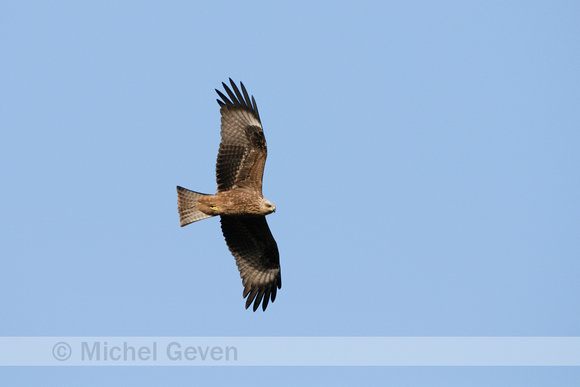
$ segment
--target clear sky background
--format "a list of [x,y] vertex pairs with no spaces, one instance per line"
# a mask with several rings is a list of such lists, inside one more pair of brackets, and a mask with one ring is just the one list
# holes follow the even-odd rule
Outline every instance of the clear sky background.
[[[0,262],[0,336],[580,336],[580,23],[580,5],[574,1],[455,2],[303,1],[283,2],[16,2],[0,4]],[[220,137],[216,89],[229,77],[244,83],[257,100],[269,148],[264,179],[264,195],[278,207],[267,219],[280,249],[283,286],[266,312],[245,310],[239,273],[223,239],[217,217],[180,229],[176,207],[176,184],[207,193],[215,192],[215,163]],[[269,385],[343,385],[392,383],[396,385],[570,385],[580,380],[579,368],[78,368],[3,368],[0,378],[1,385]]]

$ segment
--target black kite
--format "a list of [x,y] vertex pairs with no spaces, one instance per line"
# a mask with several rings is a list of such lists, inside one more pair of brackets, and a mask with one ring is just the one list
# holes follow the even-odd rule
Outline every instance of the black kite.
[[223,82],[222,84],[229,98],[216,89],[221,100],[216,100],[220,106],[221,120],[221,140],[216,166],[217,194],[213,195],[202,194],[177,186],[180,227],[220,214],[222,231],[229,249],[236,260],[244,288],[243,296],[246,300],[246,309],[253,303],[254,312],[262,302],[262,309],[265,310],[269,301],[275,301],[277,289],[281,289],[281,279],[278,248],[266,222],[265,216],[275,211],[275,206],[262,196],[262,181],[267,152],[267,147],[256,103],[254,97],[250,98],[243,84],[240,91],[234,82],[230,79],[232,90]]

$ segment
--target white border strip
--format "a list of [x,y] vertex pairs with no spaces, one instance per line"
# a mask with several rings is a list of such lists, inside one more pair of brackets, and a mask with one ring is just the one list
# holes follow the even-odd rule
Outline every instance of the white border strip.
[[0,366],[580,366],[580,337],[0,337]]

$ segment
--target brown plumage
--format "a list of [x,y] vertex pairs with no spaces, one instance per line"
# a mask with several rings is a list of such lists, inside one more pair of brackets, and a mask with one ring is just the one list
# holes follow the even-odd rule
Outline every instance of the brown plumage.
[[278,248],[266,222],[265,216],[275,211],[275,206],[262,196],[262,181],[267,152],[267,148],[257,107],[254,97],[250,98],[243,84],[240,90],[230,78],[231,90],[226,84],[222,83],[227,96],[218,90],[221,119],[221,141],[216,165],[217,191],[216,195],[208,195],[188,190],[178,185],[178,209],[181,227],[203,219],[220,215],[222,231],[229,249],[236,260],[244,288],[243,296],[246,300],[246,309],[253,303],[254,312],[261,304],[264,311],[270,301],[275,301],[277,289],[281,289],[281,280]]

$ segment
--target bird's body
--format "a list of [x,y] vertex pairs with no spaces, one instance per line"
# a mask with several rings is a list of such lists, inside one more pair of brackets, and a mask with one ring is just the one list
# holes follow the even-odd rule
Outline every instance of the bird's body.
[[196,205],[198,209],[206,214],[214,216],[217,215],[229,215],[246,216],[267,215],[275,211],[275,207],[262,196],[243,188],[238,188],[227,191],[223,191],[219,192],[215,195],[205,195],[199,198]]
[[264,217],[275,211],[275,206],[262,196],[262,180],[267,151],[267,147],[254,97],[250,98],[243,84],[241,84],[243,95],[230,78],[233,93],[224,83],[224,88],[229,97],[216,90],[221,98],[218,102],[222,118],[221,133],[222,140],[220,144],[216,167],[217,187],[218,192],[214,195],[201,194],[178,186],[178,209],[181,227],[203,219],[219,215],[221,219],[222,229],[227,245],[234,256],[243,281],[244,291],[243,296],[247,297],[246,309],[253,303],[254,312],[261,303],[264,311],[270,300],[274,302],[277,289],[281,288],[281,281],[278,248]]

